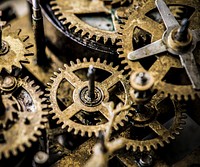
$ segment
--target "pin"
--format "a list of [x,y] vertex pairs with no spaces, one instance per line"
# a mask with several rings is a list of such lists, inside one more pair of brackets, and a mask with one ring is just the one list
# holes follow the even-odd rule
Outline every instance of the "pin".
[[183,19],[181,23],[181,25],[177,32],[177,34],[175,36],[176,40],[182,42],[183,42],[188,40],[188,33],[189,25],[190,23],[188,19]]
[[87,76],[89,80],[88,95],[92,102],[94,100],[95,96],[95,70],[93,66],[91,65],[90,64],[88,71]]
[[46,46],[45,43],[44,29],[43,20],[42,14],[39,2],[38,0],[32,0],[32,4],[33,16],[32,14],[33,29],[35,41],[37,54],[37,64],[40,65],[44,65],[48,62],[45,51]]

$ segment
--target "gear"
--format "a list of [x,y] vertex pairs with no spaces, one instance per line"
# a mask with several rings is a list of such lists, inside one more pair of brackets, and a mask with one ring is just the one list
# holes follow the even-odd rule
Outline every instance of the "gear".
[[[116,42],[118,37],[117,31],[119,27],[120,20],[117,20],[121,17],[128,17],[124,15],[127,10],[127,15],[128,13],[128,8],[130,7],[123,7],[123,5],[132,6],[136,8],[138,8],[143,5],[146,1],[147,0],[139,1],[133,1],[135,2],[127,1],[122,1],[124,2],[116,1],[113,2],[109,1],[90,1],[88,0],[74,1],[52,0],[50,2],[50,3],[52,7],[52,10],[64,26],[67,26],[69,31],[72,33],[76,34],[80,33],[81,38],[84,38],[92,40],[101,43],[105,44],[112,43],[112,45],[117,43]],[[104,13],[107,15],[111,14],[113,17],[109,19],[112,20],[112,23],[108,22],[107,25],[100,27],[99,25],[93,25],[89,22],[91,22],[91,16],[95,18],[97,14],[101,14]],[[86,20],[82,19],[82,20],[78,17],[82,15],[90,15],[90,19]],[[113,8],[113,4],[115,7],[117,4],[117,8]],[[101,19],[101,23],[104,19]],[[119,14],[120,17],[117,16]]]
[[[187,117],[184,114],[183,106],[182,106],[177,102],[165,97],[161,94],[153,97],[151,101],[146,105],[145,104],[145,109],[141,110],[144,112],[137,112],[137,109],[133,106],[130,112],[132,114],[131,118],[132,126],[127,129],[129,130],[122,133],[122,137],[125,137],[125,141],[127,150],[132,148],[134,152],[135,151],[150,151],[153,147],[153,149],[157,149],[159,145],[163,147],[165,143],[169,143],[171,139],[175,139],[175,135],[179,134],[182,127],[185,123],[184,119]],[[169,119],[174,118],[171,120]]]
[[37,137],[41,135],[41,129],[45,129],[44,123],[48,120],[44,117],[48,114],[45,110],[48,106],[44,103],[46,99],[41,99],[43,92],[41,92],[39,86],[35,86],[35,83],[27,77],[23,79],[18,79],[18,84],[17,88],[9,95],[13,97],[8,99],[10,103],[4,103],[7,113],[12,112],[10,113],[15,113],[15,119],[10,122],[7,126],[0,129],[0,140],[1,138],[0,147],[0,159],[4,158],[2,157],[8,158],[12,155],[16,156],[19,152],[17,151],[24,152],[26,147],[31,147],[31,142],[35,142],[37,139]]
[[[57,124],[63,123],[62,127],[63,129],[67,127],[68,132],[71,132],[73,130],[74,134],[79,134],[80,132],[81,136],[88,135],[89,137],[93,135],[98,136],[100,131],[104,131],[110,119],[110,116],[107,110],[101,103],[103,102],[107,102],[110,100],[114,101],[117,103],[122,102],[127,105],[130,102],[128,93],[126,77],[123,75],[123,71],[118,71],[118,67],[113,67],[112,64],[107,64],[107,61],[101,62],[99,58],[95,62],[92,57],[89,62],[85,57],[82,63],[78,58],[76,64],[72,61],[70,66],[64,65],[65,69],[59,69],[59,72],[54,73],[55,76],[51,78],[52,83],[47,84],[51,87],[48,88],[50,101],[52,110],[51,113],[54,114],[53,119],[58,119]],[[91,104],[89,103],[88,92],[88,84],[89,84],[86,73],[91,64],[96,70],[95,93],[95,97]],[[71,84],[71,88],[69,87],[63,89],[73,89],[73,94],[66,94],[64,98],[73,103],[68,104],[63,107],[63,103],[57,103],[63,100],[58,98],[59,87],[64,80]],[[123,126],[123,121],[127,121],[126,114],[127,116],[128,112],[123,112],[117,116],[116,121],[114,128],[118,130],[118,125]]]
[[[189,80],[187,75],[182,67],[179,57],[173,56],[167,53],[162,54],[157,56],[156,55],[148,58],[137,61],[129,61],[127,57],[129,53],[150,43],[162,38],[165,27],[162,23],[161,17],[155,5],[155,0],[150,0],[141,8],[136,11],[133,11],[132,14],[125,23],[120,33],[122,34],[120,38],[122,40],[117,44],[119,47],[118,52],[123,60],[122,63],[127,65],[125,69],[131,68],[133,72],[134,71],[142,70],[146,70],[152,74],[156,81],[155,84],[155,88],[156,88],[167,96],[171,95],[173,99],[177,98],[179,100],[183,98],[186,100],[191,97],[193,100],[198,92],[194,90]],[[183,18],[187,18],[191,20],[191,29],[199,29],[199,21],[198,17],[199,13],[199,1],[197,0],[192,1],[180,0],[175,1],[165,0],[171,10],[178,20],[182,20]]]
[[15,67],[22,68],[21,63],[29,63],[29,61],[27,58],[27,56],[31,56],[34,54],[29,51],[29,50],[33,45],[29,43],[28,42],[29,36],[21,36],[21,29],[20,29],[16,31],[11,30],[11,28],[10,27],[6,27],[3,31],[2,42],[2,49],[0,52],[0,72],[4,69],[9,73],[11,73],[14,66]]

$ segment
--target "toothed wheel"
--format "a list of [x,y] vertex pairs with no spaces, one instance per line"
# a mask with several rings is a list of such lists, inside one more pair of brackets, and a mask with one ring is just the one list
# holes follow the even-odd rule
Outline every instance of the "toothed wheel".
[[[0,159],[4,158],[8,158],[12,155],[16,156],[20,152],[24,152],[26,148],[31,147],[32,143],[37,141],[37,139],[41,134],[41,130],[45,128],[44,123],[48,120],[44,117],[47,115],[46,109],[47,107],[45,104],[45,99],[41,99],[43,95],[43,92],[41,92],[39,86],[35,86],[35,83],[27,77],[23,79],[18,79],[17,88],[13,92],[6,96],[10,99],[6,101],[10,103],[3,103],[6,111],[4,112],[14,112],[14,119],[0,129],[0,140],[1,138],[0,147]],[[2,116],[1,119],[5,119]]]
[[[52,82],[47,85],[51,86],[48,88],[49,94],[49,98],[51,105],[52,110],[51,113],[54,114],[53,119],[58,119],[57,124],[62,124],[62,129],[67,128],[68,132],[73,131],[74,135],[80,133],[81,136],[87,135],[89,137],[93,135],[98,136],[100,131],[104,131],[107,125],[109,120],[111,119],[109,113],[105,107],[100,103],[111,100],[116,102],[116,104],[120,102],[127,104],[130,102],[128,92],[125,76],[123,76],[123,71],[118,71],[118,67],[113,67],[112,64],[107,64],[107,61],[101,62],[99,58],[96,62],[92,58],[88,62],[85,57],[82,63],[78,58],[76,63],[71,62],[71,65],[69,66],[65,64],[63,69],[59,69],[59,72],[54,73],[55,76],[51,78]],[[89,82],[87,78],[87,70],[91,64],[96,69],[95,90],[95,98],[92,104],[88,106],[87,99],[87,95],[86,95]],[[127,121],[126,114],[127,116],[128,112],[123,112],[117,116],[116,121],[114,128],[117,129],[119,125],[123,126],[124,125],[123,121]],[[63,93],[63,98],[58,96],[59,92],[63,92],[67,90],[67,93]],[[67,87],[63,87],[61,85],[67,85]],[[61,86],[63,90],[58,90]]]
[[[123,59],[122,63],[126,65],[126,69],[131,68],[132,71],[147,70],[155,79],[155,88],[167,96],[171,96],[171,98],[180,100],[184,98],[186,101],[189,98],[195,99],[195,96],[199,94],[199,91],[194,90],[190,81],[180,61],[179,56],[175,56],[166,52],[161,54],[146,58],[135,61],[128,60],[128,54],[133,51],[141,48],[162,38],[162,36],[166,28],[163,24],[163,21],[156,7],[154,0],[150,0],[141,8],[136,11],[133,11],[132,14],[125,23],[120,31],[121,36],[119,37],[121,41],[117,44],[119,47],[118,52],[120,55],[119,57]],[[199,29],[199,11],[200,5],[198,0],[191,1],[183,0],[172,1],[170,0],[165,0],[169,7],[171,11],[178,21],[180,21],[185,18],[187,18],[191,21],[190,30]],[[198,46],[196,49],[198,50]]]
[[29,51],[29,50],[33,45],[29,43],[28,42],[29,36],[20,35],[21,33],[21,29],[17,30],[11,30],[11,28],[10,27],[6,27],[3,31],[2,42],[2,50],[0,50],[0,72],[4,69],[9,73],[11,73],[14,66],[15,67],[22,68],[21,64],[24,63],[29,63],[29,61],[27,58],[28,56],[32,56],[34,54]]
[[180,130],[182,130],[185,123],[184,119],[186,118],[185,111],[181,105],[176,101],[172,100],[168,97],[169,98],[165,98],[162,94],[154,96],[150,103],[145,105],[145,109],[141,109],[141,112],[137,112],[137,108],[130,109],[130,113],[133,115],[129,118],[132,124],[126,131],[121,134],[122,137],[125,137],[126,149],[131,149],[134,151],[138,151],[142,152],[145,151],[149,151],[152,149],[157,149],[159,146],[164,147],[164,143],[170,143],[170,139],[175,139],[176,135],[180,134]]
[[117,41],[118,36],[117,32],[121,23],[121,18],[126,18],[129,12],[129,7],[132,6],[138,8],[144,4],[147,0],[138,1],[140,0],[134,1],[126,1],[122,2],[118,1],[110,2],[112,1],[96,1],[84,0],[74,1],[70,0],[66,1],[62,0],[50,0],[50,6],[54,14],[65,28],[66,31],[72,36],[85,45],[87,42],[87,46],[91,46],[91,47],[102,51],[108,53],[114,53],[116,48],[114,47]]

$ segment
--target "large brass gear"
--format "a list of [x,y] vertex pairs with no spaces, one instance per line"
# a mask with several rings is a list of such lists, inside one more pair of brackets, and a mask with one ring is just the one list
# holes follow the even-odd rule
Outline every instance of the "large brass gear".
[[[93,135],[98,136],[100,131],[104,131],[109,121],[110,117],[109,113],[105,107],[100,103],[106,102],[115,97],[121,102],[125,104],[130,103],[130,99],[128,93],[128,86],[126,81],[125,74],[123,77],[123,71],[118,71],[118,66],[113,68],[112,64],[107,64],[106,60],[101,63],[99,58],[95,62],[92,57],[89,62],[85,57],[82,62],[77,58],[77,63],[71,62],[70,66],[64,64],[64,69],[59,69],[59,72],[54,73],[55,76],[51,78],[52,83],[49,83],[48,94],[51,105],[52,110],[50,113],[54,114],[53,119],[58,119],[57,123],[60,124],[62,123],[62,129],[67,128],[68,132],[73,131],[74,135],[80,133],[81,137],[86,135],[90,137]],[[96,94],[94,102],[91,106],[87,104],[87,98],[84,93],[88,86],[88,82],[87,75],[84,75],[84,71],[88,69],[91,64],[96,70],[99,70],[99,74],[96,75],[97,78],[95,82],[95,94]],[[70,104],[65,107],[62,111],[58,103],[58,91],[59,85],[61,85],[63,80],[67,80],[74,88],[71,94],[66,94],[65,97],[66,100],[72,99]],[[116,119],[116,123],[113,128],[118,129],[119,125],[123,126],[124,125],[123,121],[127,121],[126,114],[127,116],[128,112],[124,112],[118,115]],[[99,118],[94,118],[95,123],[91,125],[88,120],[91,116],[95,116]],[[78,73],[81,72],[81,75],[78,75]],[[68,87],[64,89],[71,89]],[[78,118],[78,121],[74,120]],[[83,118],[85,114],[85,119]],[[104,78],[102,81],[102,77]],[[115,92],[115,94],[111,93]]]
[[[42,135],[41,130],[45,128],[44,124],[47,120],[45,116],[47,115],[46,108],[47,110],[47,106],[45,103],[46,99],[42,99],[43,93],[40,89],[40,87],[35,85],[34,81],[31,81],[27,76],[23,79],[18,79],[17,87],[15,89],[10,95],[13,98],[9,100],[12,102],[9,105],[5,104],[5,108],[10,111],[6,112],[13,112],[16,114],[15,119],[11,121],[9,125],[0,129],[1,139],[6,142],[0,142],[0,159],[4,158],[8,158],[12,155],[16,156],[20,152],[24,152],[26,148],[30,148],[33,142],[37,141],[38,137]],[[17,91],[17,95],[15,94]]]
[[29,49],[33,46],[32,44],[28,42],[29,36],[25,35],[21,35],[21,29],[16,30],[12,30],[11,27],[6,27],[3,31],[2,42],[3,46],[3,50],[0,51],[0,72],[4,69],[9,73],[11,73],[13,69],[13,67],[22,68],[22,63],[29,63],[28,56],[32,56],[33,54]]
[[[120,1],[107,1],[105,0],[105,2],[100,0],[94,1],[87,0],[75,1],[51,0],[50,3],[55,14],[64,26],[67,26],[70,31],[71,32],[75,34],[80,33],[81,38],[91,39],[97,42],[105,44],[109,42],[109,43],[116,44],[117,38],[118,40],[118,36],[117,32],[119,27],[119,24],[116,18],[118,17],[118,13],[120,18],[121,17],[126,17],[129,12],[128,7],[122,7],[123,5],[128,3],[129,5],[127,6],[133,6],[136,8],[138,8],[143,5],[146,1],[147,0],[137,1]],[[77,14],[92,14],[94,15],[98,13],[101,13],[112,14],[113,25],[114,27],[112,31],[104,30],[90,25],[83,21],[79,18],[78,19]],[[113,14],[114,10],[113,11],[112,5],[116,5],[114,4],[118,4],[118,9],[115,14]]]
[[[144,70],[144,68],[152,74],[156,81],[155,83],[155,87],[162,92],[167,96],[171,95],[172,98],[182,99],[183,98],[186,100],[191,97],[193,100],[198,92],[193,89],[191,84],[187,81],[180,84],[174,83],[171,81],[165,81],[165,78],[164,78],[171,69],[178,71],[178,69],[183,69],[180,61],[178,57],[172,55],[167,53],[161,54],[152,58],[146,60],[136,61],[128,61],[127,55],[134,50],[138,49],[137,43],[140,43],[141,47],[145,45],[155,41],[161,38],[164,31],[165,27],[160,19],[161,18],[158,11],[156,12],[155,0],[150,0],[141,8],[136,11],[133,11],[132,14],[125,23],[126,23],[122,28],[120,37],[121,41],[117,44],[120,48],[118,50],[121,59],[122,57],[123,59],[122,63],[127,65],[125,69],[131,68],[133,71]],[[166,0],[165,2],[168,4],[172,12],[178,20],[188,17],[191,21],[190,29],[199,29],[199,11],[200,5],[198,0],[191,1],[183,0],[171,1],[173,0]],[[187,74],[183,76],[180,80],[188,80]],[[146,67],[142,64],[147,64],[148,66]],[[151,12],[151,16],[147,15]],[[189,16],[186,15],[188,12]],[[132,44],[135,42],[137,44]]]
[[[186,124],[185,123],[184,119],[186,118],[185,111],[180,103],[176,101],[170,99],[169,97],[167,98],[162,94],[158,95],[157,93],[152,99],[146,106],[146,111],[142,113],[138,112],[136,108],[134,107],[133,106],[131,110],[130,108],[130,113],[132,113],[131,119],[129,120],[133,123],[132,124],[127,130],[122,133],[122,137],[126,137],[124,138],[126,145],[126,150],[131,149],[134,151],[138,151],[142,152],[145,151],[149,151],[152,149],[156,149],[160,146],[163,147],[165,143],[170,143],[170,139],[175,139],[175,135],[178,135],[183,128],[182,126]],[[148,128],[148,133],[144,136],[145,132]],[[139,134],[135,131],[138,130]],[[171,115],[168,117],[167,119],[167,115]],[[134,128],[131,130],[129,129]],[[153,136],[152,134],[153,131]]]

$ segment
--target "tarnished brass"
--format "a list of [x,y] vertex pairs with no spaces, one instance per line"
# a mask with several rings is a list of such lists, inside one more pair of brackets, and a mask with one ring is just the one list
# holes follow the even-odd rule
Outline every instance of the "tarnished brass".
[[1,139],[3,135],[4,141],[1,141],[0,146],[0,159],[4,158],[8,158],[12,155],[16,156],[20,152],[24,152],[27,146],[29,149],[34,141],[35,142],[41,134],[41,130],[45,128],[44,123],[48,120],[44,117],[48,114],[45,110],[48,106],[43,103],[45,99],[41,99],[43,92],[39,90],[39,87],[34,85],[34,82],[27,77],[26,78],[17,80],[17,87],[18,91],[19,91],[17,95],[13,92],[6,95],[2,95],[3,97],[3,103],[6,109],[6,114],[1,117],[0,125],[4,126],[0,129]]
[[[107,110],[101,103],[104,102],[108,102],[111,96],[117,96],[118,99],[125,104],[129,104],[130,100],[128,92],[128,86],[125,78],[123,75],[123,71],[118,71],[118,67],[113,67],[112,64],[109,64],[105,61],[101,62],[99,58],[96,62],[91,58],[89,62],[85,57],[82,63],[78,58],[76,63],[72,62],[70,66],[64,64],[64,69],[59,68],[59,72],[55,72],[53,77],[51,78],[51,82],[48,89],[52,111],[50,113],[54,114],[53,119],[58,119],[57,124],[63,123],[62,128],[67,128],[69,133],[73,130],[73,134],[81,134],[81,136],[88,135],[89,137],[93,135],[98,136],[100,131],[104,131],[106,126],[111,118]],[[87,70],[91,64],[95,69],[100,70],[100,74],[95,82],[95,89],[99,91],[95,91],[95,100],[101,100],[96,104],[94,106],[92,102],[90,107],[86,104],[84,104],[84,99],[87,95],[87,91],[82,92],[89,86],[88,80],[86,74],[84,77],[84,69]],[[65,109],[61,110],[57,100],[59,87],[62,83],[63,79],[67,81],[69,86],[63,89],[69,89],[68,92],[72,92],[66,95],[65,98],[67,100],[71,103],[66,104]],[[122,121],[127,120],[126,116],[128,113],[124,112],[118,115],[116,119],[115,129],[118,129],[118,124],[123,125]],[[93,116],[96,123],[90,125],[89,120],[86,119]],[[117,91],[118,87],[121,87],[119,92],[115,94],[112,94],[113,90]],[[74,116],[78,118],[78,123],[75,119]],[[103,81],[101,81],[101,77],[105,77]],[[106,74],[108,76],[105,78]],[[71,88],[69,87],[71,84]]]
[[[175,69],[176,71],[182,69],[182,66],[178,56],[175,56],[168,53],[164,53],[160,55],[155,55],[152,59],[137,61],[130,61],[127,57],[129,53],[137,49],[140,42],[139,48],[143,47],[143,46],[158,40],[162,38],[165,28],[159,15],[158,10],[156,13],[156,6],[154,0],[149,0],[145,5],[136,11],[133,11],[131,15],[122,27],[120,39],[122,40],[117,44],[121,47],[117,50],[120,54],[119,57],[124,59],[122,63],[129,65],[125,68],[131,68],[132,71],[144,70],[145,68],[155,79],[155,86],[159,91],[163,92],[167,96],[171,95],[172,98],[178,98],[179,100],[183,98],[187,100],[189,98],[194,99],[196,94],[199,94],[199,91],[195,91],[189,81],[186,72],[184,75],[184,69],[182,75],[179,81],[173,81],[176,79],[176,75],[174,78],[169,74],[172,77],[165,82],[165,78],[170,71]],[[199,29],[200,22],[199,15],[199,1],[197,0],[192,1],[180,0],[175,1],[165,0],[174,15],[180,21],[185,17],[190,19],[191,23],[190,28],[194,30],[195,29]],[[148,60],[153,62],[147,67],[143,64],[148,64]],[[190,11],[188,17],[183,11]],[[139,28],[139,34],[137,31]],[[143,44],[141,46],[141,40]],[[177,71],[177,76],[179,74]]]

